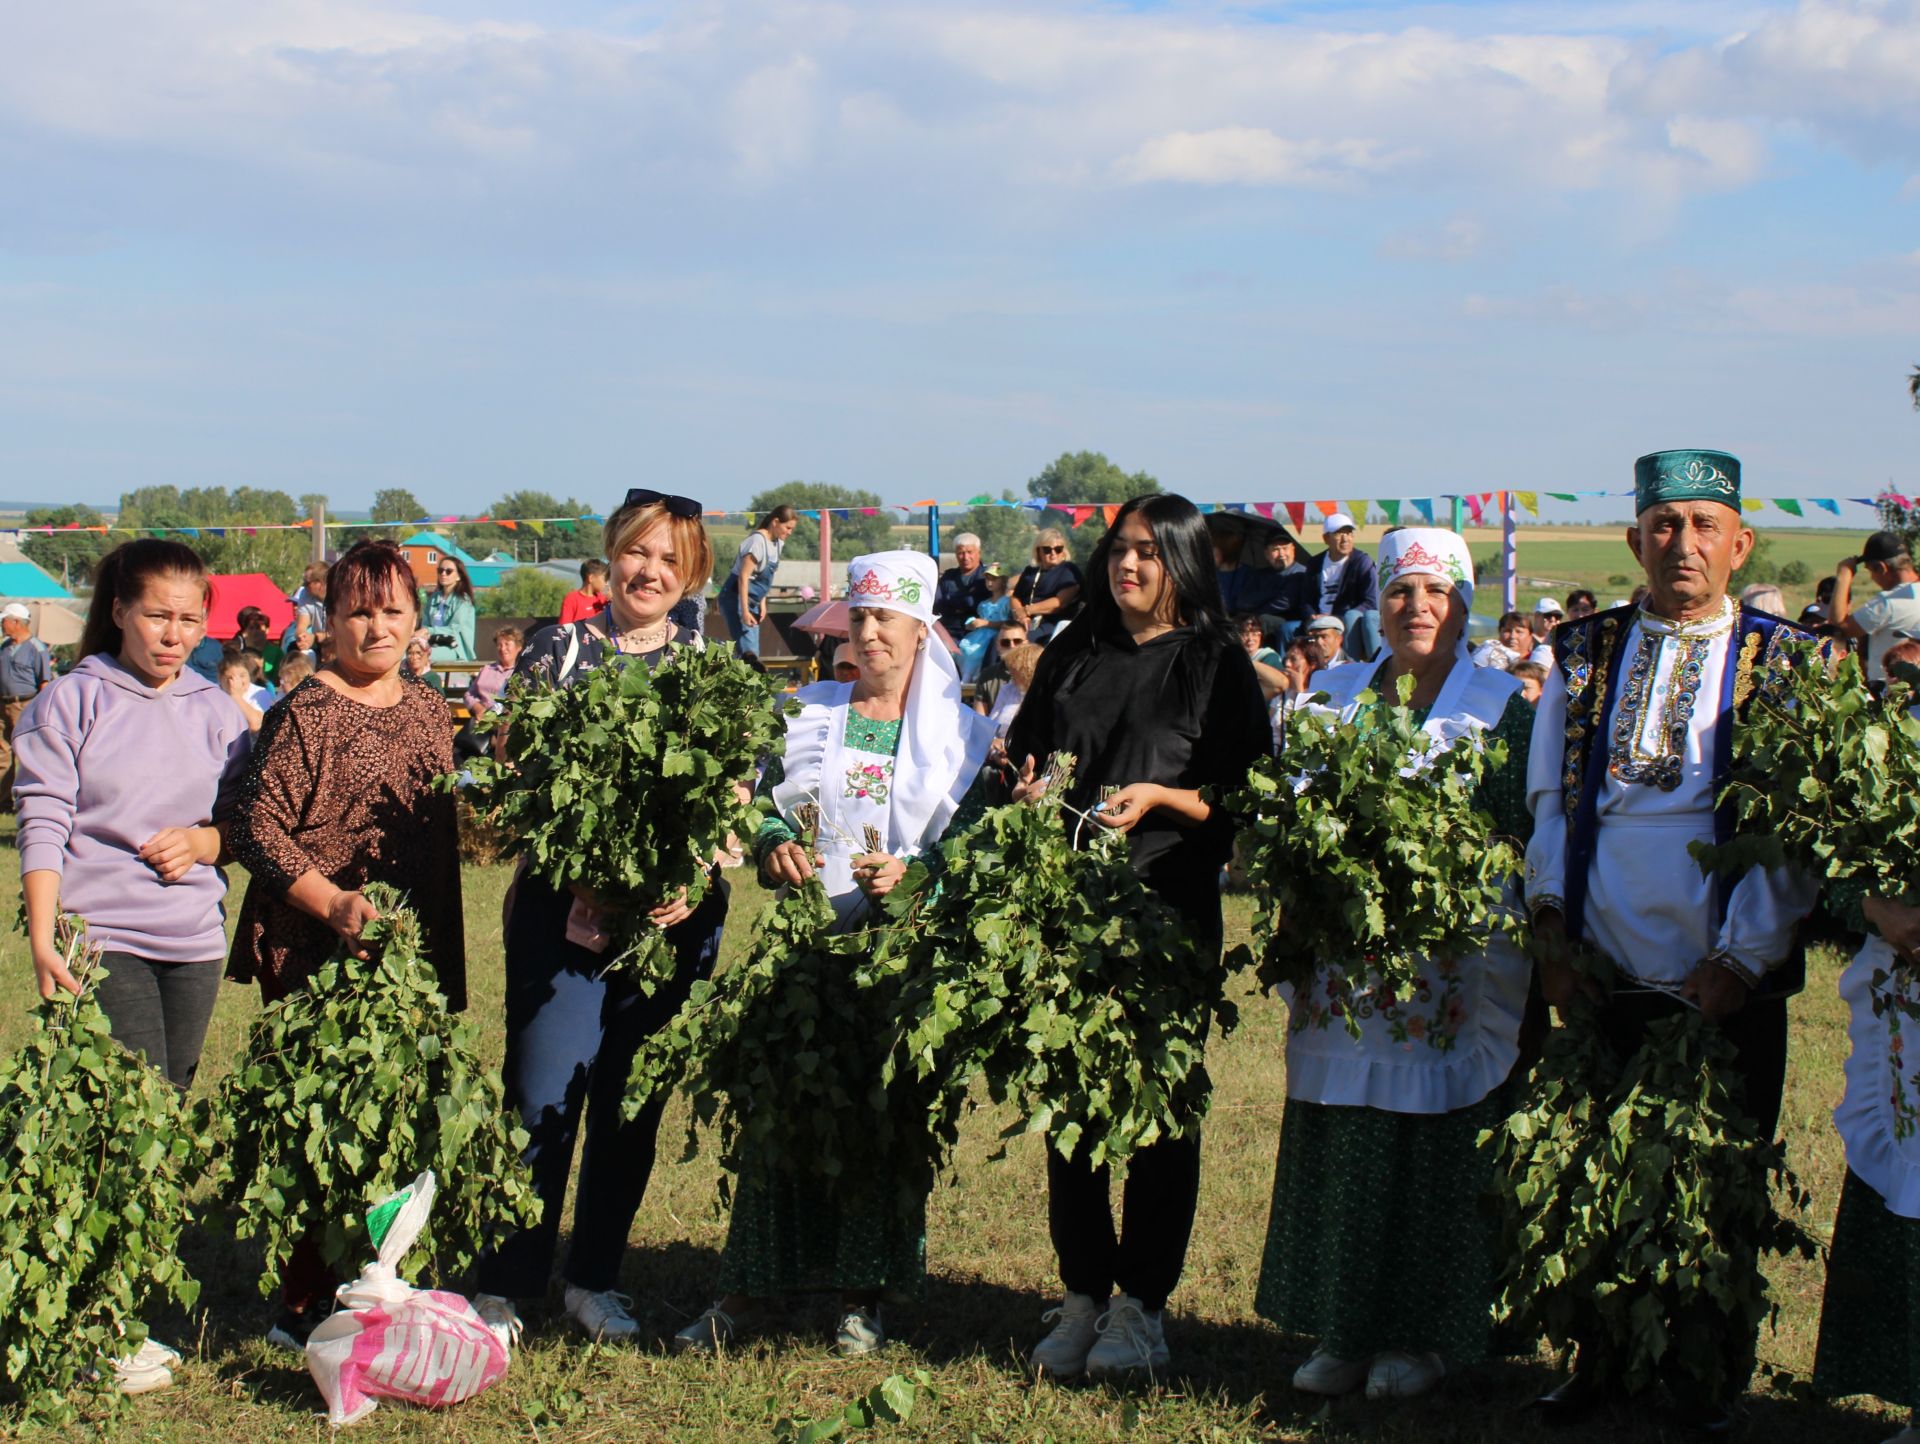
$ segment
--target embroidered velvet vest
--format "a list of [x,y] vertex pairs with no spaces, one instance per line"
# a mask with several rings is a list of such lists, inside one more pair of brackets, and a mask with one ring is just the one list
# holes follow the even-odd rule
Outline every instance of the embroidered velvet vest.
[[[1554,658],[1567,693],[1561,801],[1568,821],[1564,912],[1570,936],[1584,938],[1584,915],[1598,826],[1598,803],[1608,772],[1610,747],[1606,723],[1617,705],[1621,686],[1622,654],[1639,608],[1628,604],[1560,625],[1553,635]],[[1735,729],[1742,725],[1753,695],[1783,686],[1786,641],[1813,641],[1812,634],[1785,619],[1740,605],[1731,639],[1734,654],[1723,674],[1720,697],[1716,699],[1713,741],[1716,840],[1726,842],[1735,833],[1732,808],[1720,799],[1731,773]],[[1804,984],[1804,950],[1796,944],[1792,957],[1769,973],[1761,997],[1795,992]],[[1738,876],[1721,877],[1714,889],[1718,922],[1723,923]]]

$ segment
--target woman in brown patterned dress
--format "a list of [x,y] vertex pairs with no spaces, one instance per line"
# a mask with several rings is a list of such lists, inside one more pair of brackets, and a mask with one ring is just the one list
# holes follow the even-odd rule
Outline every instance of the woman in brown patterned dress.
[[[362,541],[351,548],[329,569],[326,596],[334,657],[269,712],[258,736],[231,829],[230,850],[251,875],[229,959],[228,977],[239,982],[259,981],[264,1001],[274,1002],[304,985],[342,942],[356,943],[364,924],[378,915],[361,890],[375,880],[401,889],[419,914],[425,948],[452,1009],[465,1006],[464,946],[454,798],[433,788],[434,777],[452,770],[452,725],[444,698],[403,670],[406,645],[418,623],[416,593],[409,566],[392,542]],[[282,1317],[269,1332],[269,1341],[299,1349],[332,1295],[335,1281],[312,1244],[302,1244],[285,1270]]]

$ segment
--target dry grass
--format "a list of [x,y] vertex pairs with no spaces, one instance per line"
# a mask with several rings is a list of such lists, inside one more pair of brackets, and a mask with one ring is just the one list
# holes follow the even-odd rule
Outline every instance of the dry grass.
[[[706,1157],[677,1161],[684,1114],[670,1113],[662,1135],[662,1162],[635,1228],[623,1280],[648,1331],[641,1348],[592,1348],[539,1315],[506,1380],[483,1398],[442,1414],[385,1408],[354,1430],[356,1439],[767,1440],[779,1418],[829,1415],[889,1374],[926,1368],[940,1394],[934,1406],[885,1436],[947,1440],[1241,1440],[1500,1441],[1570,1437],[1538,1431],[1522,1407],[1551,1377],[1546,1359],[1520,1360],[1467,1372],[1434,1398],[1392,1407],[1345,1399],[1326,1409],[1290,1392],[1286,1383],[1307,1342],[1279,1336],[1251,1312],[1284,1094],[1278,1010],[1269,1000],[1250,999],[1241,1030],[1212,1049],[1218,1103],[1208,1132],[1199,1220],[1169,1329],[1177,1376],[1166,1386],[1133,1393],[1031,1386],[1018,1364],[1056,1287],[1046,1232],[1043,1166],[1035,1147],[1018,1143],[1004,1162],[988,1163],[999,1123],[987,1113],[975,1117],[950,1182],[931,1201],[928,1298],[888,1318],[898,1343],[879,1361],[846,1363],[826,1355],[829,1300],[796,1303],[775,1332],[722,1363],[667,1357],[661,1339],[706,1303],[725,1230],[714,1209],[716,1170]],[[192,1262],[206,1286],[200,1315],[163,1324],[190,1357],[179,1386],[138,1403],[137,1438],[189,1443],[328,1437],[316,1394],[298,1363],[256,1342],[270,1316],[249,1250],[211,1232],[196,1240]],[[1838,1096],[1846,1036],[1829,957],[1797,1007],[1785,1122],[1794,1165],[1816,1196],[1816,1222],[1825,1233],[1844,1166],[1828,1115]],[[1747,1438],[1865,1444],[1893,1432],[1889,1414],[1867,1401],[1828,1407],[1770,1393],[1753,1399]],[[499,1050],[501,868],[468,868],[466,879],[474,1006]],[[1781,1266],[1782,1322],[1761,1348],[1768,1362],[1803,1375],[1810,1371],[1822,1280],[1819,1264]],[[256,1005],[248,991],[229,987],[220,1002],[201,1082],[230,1063]],[[0,950],[8,990],[0,1046],[21,1033],[31,988],[23,943],[10,934]],[[1638,1440],[1666,1437],[1656,1417],[1638,1414],[1576,1432],[1575,1438]],[[762,897],[751,882],[737,889],[728,955],[741,946]],[[1449,1259],[1407,1258],[1409,1296]],[[11,914],[17,882],[0,882],[0,909]],[[1230,930],[1245,930],[1247,907],[1231,905]]]

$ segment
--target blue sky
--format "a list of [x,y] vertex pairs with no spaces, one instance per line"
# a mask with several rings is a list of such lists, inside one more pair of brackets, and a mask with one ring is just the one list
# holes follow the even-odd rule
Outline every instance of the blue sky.
[[862,4],[322,3],[312,0],[65,0],[9,6],[0,58],[0,497],[109,500],[141,483],[268,485],[363,506],[378,486],[407,485],[434,509],[470,511],[521,485],[602,500],[645,481],[728,506],[792,477],[866,487],[893,501],[1017,487],[1061,450],[1093,448],[1203,500],[1628,486],[1633,456],[1664,445],[1715,445],[1742,456],[1752,495],[1846,495],[1920,487],[1903,377],[1920,351],[1920,10],[1913,0],[1764,4]]

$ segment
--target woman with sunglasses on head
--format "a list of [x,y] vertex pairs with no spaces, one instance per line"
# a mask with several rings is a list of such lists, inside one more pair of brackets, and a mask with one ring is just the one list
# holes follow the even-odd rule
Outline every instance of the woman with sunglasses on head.
[[[642,1042],[672,1018],[697,980],[710,974],[717,957],[729,892],[718,874],[697,908],[676,897],[650,912],[676,953],[674,978],[647,997],[626,973],[608,970],[606,915],[617,903],[559,889],[523,868],[512,886],[505,926],[505,1095],[531,1136],[526,1154],[544,1210],[541,1222],[507,1240],[481,1264],[474,1305],[485,1321],[510,1342],[520,1329],[513,1301],[547,1294],[577,1134],[585,1133],[570,1244],[563,1270],[565,1312],[589,1337],[626,1340],[639,1332],[627,1296],[615,1291],[627,1239],[650,1176],[664,1095],[629,1122],[622,1119],[621,1102],[632,1059]],[[706,585],[713,557],[697,501],[636,488],[604,524],[610,583],[605,609],[595,616],[533,633],[520,655],[515,674],[567,686],[600,665],[670,666],[674,649],[704,644],[669,615],[685,594]]]
[[1049,527],[1037,533],[1034,549],[1035,563],[1022,571],[1014,586],[1011,609],[1012,618],[1026,625],[1029,639],[1034,645],[1044,645],[1058,629],[1078,611],[1085,577],[1070,558],[1065,534]]
[[443,553],[436,564],[436,583],[423,594],[421,605],[421,624],[430,644],[432,662],[475,660],[475,593],[465,566],[458,558]]
[[[1232,820],[1201,789],[1234,786],[1272,745],[1265,707],[1249,658],[1222,614],[1210,537],[1198,509],[1176,494],[1129,500],[1092,553],[1084,614],[1043,654],[1008,736],[1007,751],[1021,769],[1015,796],[1033,795],[1036,772],[1054,752],[1071,753],[1077,764],[1065,802],[1127,836],[1132,866],[1148,888],[1182,917],[1206,954],[1217,958],[1223,941],[1219,877],[1233,846]],[[1193,1132],[1143,1147],[1129,1161],[1124,1188],[1124,1219],[1116,1236],[1107,1171],[1048,1149],[1049,1223],[1067,1296],[1046,1318],[1058,1321],[1029,1357],[1035,1370],[1058,1379],[1165,1370],[1168,1359],[1161,1312],[1181,1273],[1199,1189],[1199,1137]]]

